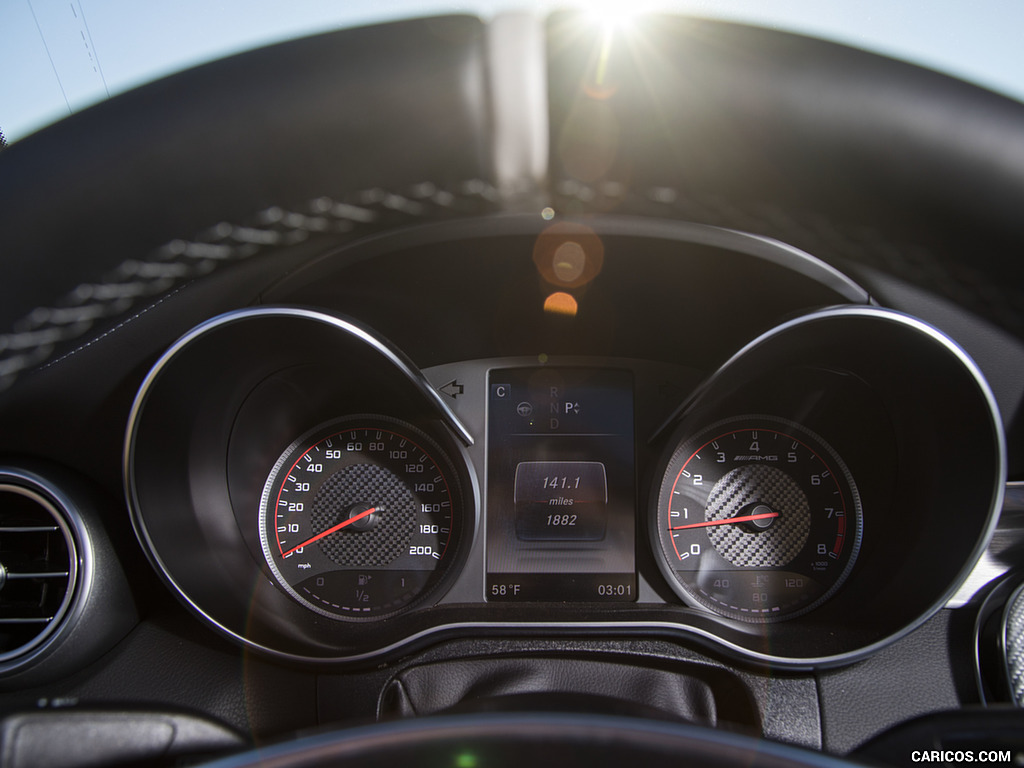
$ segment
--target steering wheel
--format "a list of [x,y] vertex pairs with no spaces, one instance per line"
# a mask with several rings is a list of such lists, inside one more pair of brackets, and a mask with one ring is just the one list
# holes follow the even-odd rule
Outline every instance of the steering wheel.
[[488,24],[467,16],[423,19],[318,35],[217,61],[118,96],[21,140],[0,155],[0,248],[9,274],[0,287],[0,384],[10,387],[17,377],[103,335],[179,286],[237,262],[316,243],[337,243],[404,224],[511,210],[579,214],[611,212],[693,220],[777,237],[849,270],[879,269],[943,295],[1018,335],[1024,334],[1024,264],[1013,257],[1024,190],[1024,107],[1017,102],[918,67],[819,40],[734,24],[669,17],[638,21],[627,36],[611,37],[576,14],[560,14],[544,20],[525,15],[500,17]]
[[718,768],[849,768],[853,763],[818,753],[731,733],[675,723],[609,715],[556,713],[548,714],[490,714],[443,716],[378,724],[312,736],[208,763],[207,768],[313,768],[326,765],[388,766],[401,765],[452,766],[459,768],[513,768],[524,765],[582,765],[605,768],[627,765],[673,768],[683,763]]

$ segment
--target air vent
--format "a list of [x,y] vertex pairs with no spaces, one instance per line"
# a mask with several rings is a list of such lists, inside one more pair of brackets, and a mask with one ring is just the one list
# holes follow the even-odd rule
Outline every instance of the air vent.
[[10,661],[28,653],[42,644],[56,631],[70,604],[74,593],[77,571],[77,555],[74,538],[64,517],[52,501],[32,489],[16,485],[0,484],[0,662]]

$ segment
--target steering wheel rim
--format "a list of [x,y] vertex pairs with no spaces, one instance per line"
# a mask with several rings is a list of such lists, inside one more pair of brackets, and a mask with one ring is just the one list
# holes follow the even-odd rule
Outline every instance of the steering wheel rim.
[[683,762],[713,768],[851,768],[854,763],[817,752],[758,739],[736,733],[671,722],[644,720],[619,715],[556,713],[446,715],[387,722],[318,734],[214,761],[206,768],[314,768],[325,765],[426,765],[501,768],[528,764],[540,766],[587,765],[596,768],[631,765],[676,767]]
[[[602,35],[571,13],[507,24],[462,17],[421,19],[317,35],[213,62],[123,94],[18,142],[0,154],[0,252],[19,277],[0,286],[0,378],[9,387],[17,376],[109,331],[173,289],[225,264],[321,238],[342,241],[409,223],[507,210],[635,213],[743,229],[777,237],[850,271],[880,269],[949,297],[1017,335],[1024,337],[1024,263],[1007,257],[1017,237],[1017,201],[1024,197],[1024,105],[945,76],[841,45],[743,25],[660,16],[635,26],[636,37],[614,49],[602,87],[595,87],[594,53]],[[543,113],[539,121],[515,121],[516,112]]]

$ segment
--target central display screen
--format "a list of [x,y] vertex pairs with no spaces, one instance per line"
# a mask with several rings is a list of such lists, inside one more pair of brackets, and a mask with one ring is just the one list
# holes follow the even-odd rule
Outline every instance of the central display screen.
[[632,601],[636,599],[635,552],[635,485],[632,375],[625,370],[541,367],[492,370],[489,374],[487,514],[487,599],[494,601]]

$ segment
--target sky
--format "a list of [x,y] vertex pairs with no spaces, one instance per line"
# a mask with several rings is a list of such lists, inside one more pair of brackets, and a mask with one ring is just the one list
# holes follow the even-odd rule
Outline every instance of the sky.
[[532,10],[540,13],[569,6],[628,8],[642,12],[670,9],[697,16],[735,20],[820,36],[933,67],[1024,101],[1024,46],[1020,43],[1024,22],[1024,0],[857,0],[573,0],[471,0],[463,3],[434,0],[289,0],[237,0],[180,0],[158,3],[151,0],[0,0],[0,129],[10,142],[111,95],[186,67],[268,43],[337,28],[445,12],[473,13],[487,18],[506,10]]

